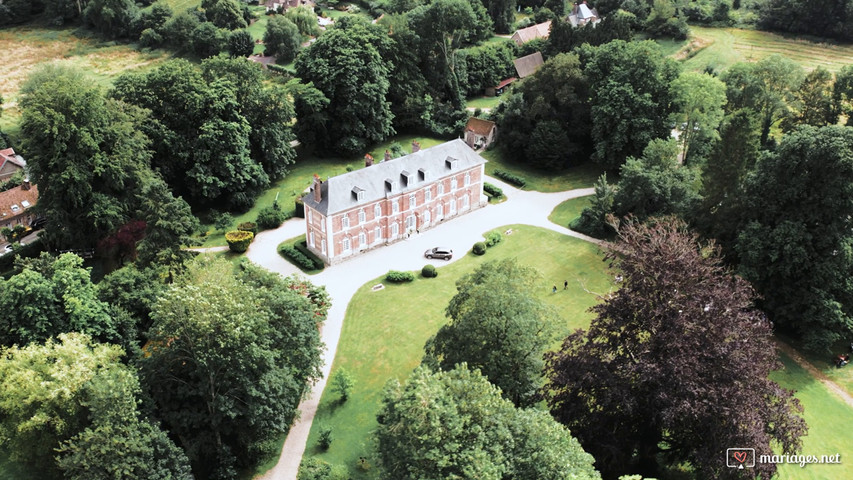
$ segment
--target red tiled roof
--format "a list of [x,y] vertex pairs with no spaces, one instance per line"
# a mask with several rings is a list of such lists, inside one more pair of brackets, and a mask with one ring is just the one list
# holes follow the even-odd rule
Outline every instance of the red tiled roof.
[[471,117],[468,121],[466,127],[466,131],[471,131],[478,135],[484,136],[488,136],[492,130],[496,126],[495,122],[490,121],[481,119],[475,117]]
[[[13,188],[4,192],[0,192],[0,223],[5,224],[5,222],[22,214],[29,208],[33,207],[37,203],[38,197],[38,187],[32,184],[29,190],[24,190],[21,186]],[[13,204],[18,206],[17,212],[12,209]],[[24,205],[24,201],[29,202],[29,207]]]
[[495,89],[499,89],[503,88],[517,80],[517,78],[515,77],[511,77],[502,81],[496,86],[495,85]]
[[0,150],[0,168],[7,161],[16,165],[24,169],[26,163],[21,161],[20,157],[15,154],[13,148],[9,148]]

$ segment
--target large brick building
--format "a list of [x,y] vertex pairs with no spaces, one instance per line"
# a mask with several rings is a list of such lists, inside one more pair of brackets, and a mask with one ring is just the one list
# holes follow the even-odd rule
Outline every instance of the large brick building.
[[400,240],[486,204],[483,192],[484,166],[486,161],[472,150],[463,140],[459,139],[419,151],[417,144],[413,144],[413,154],[375,164],[367,156],[365,168],[321,181],[316,178],[309,194],[304,197],[307,245],[309,249],[330,265],[367,250]]

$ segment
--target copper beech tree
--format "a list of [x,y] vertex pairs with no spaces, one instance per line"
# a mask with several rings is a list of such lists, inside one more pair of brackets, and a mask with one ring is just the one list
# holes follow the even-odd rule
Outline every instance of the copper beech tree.
[[800,414],[802,408],[793,394],[768,378],[768,374],[781,366],[771,339],[771,327],[765,316],[753,306],[754,292],[747,282],[724,269],[713,245],[703,248],[680,220],[665,218],[646,224],[630,223],[621,227],[618,241],[610,245],[606,257],[618,270],[619,288],[591,310],[597,315],[587,331],[579,330],[565,339],[559,351],[546,354],[546,384],[541,392],[556,419],[566,424],[591,455],[605,478],[627,473],[656,474],[660,457],[669,464],[689,463],[699,478],[771,478],[777,468],[773,464],[756,463],[755,468],[740,470],[726,467],[726,448],[750,447],[759,454],[771,454],[771,444],[786,453],[798,452],[807,427]]

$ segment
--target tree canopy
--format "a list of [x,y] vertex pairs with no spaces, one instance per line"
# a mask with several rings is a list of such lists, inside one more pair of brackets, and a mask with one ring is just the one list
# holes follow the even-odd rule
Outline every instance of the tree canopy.
[[462,478],[534,480],[600,479],[599,473],[593,468],[593,458],[585,452],[567,430],[542,411],[533,409],[516,409],[509,401],[502,399],[498,390],[476,371],[470,371],[463,363],[450,371],[432,372],[420,366],[403,385],[395,380],[388,382],[383,395],[383,406],[377,417],[379,424],[376,433],[383,477],[401,480]]
[[[605,259],[614,262],[621,279],[617,290],[592,309],[596,316],[588,330],[579,330],[566,338],[559,351],[546,354],[546,384],[542,391],[554,417],[570,428],[607,477],[636,472],[656,477],[656,455],[663,454],[671,463],[687,462],[701,478],[740,478],[740,474],[721,461],[721,453],[733,445],[750,445],[759,454],[771,454],[778,449],[789,455],[798,451],[807,426],[799,414],[802,409],[792,394],[768,378],[769,373],[780,366],[771,337],[770,323],[754,305],[754,293],[746,282],[724,270],[712,248],[702,247],[681,221],[664,218],[647,225],[631,223],[620,228],[618,244],[611,244]],[[771,463],[760,463],[748,474],[769,480],[777,468]]]

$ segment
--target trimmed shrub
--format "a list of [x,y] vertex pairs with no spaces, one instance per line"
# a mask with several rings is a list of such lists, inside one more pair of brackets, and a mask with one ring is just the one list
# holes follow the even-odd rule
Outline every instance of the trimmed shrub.
[[254,237],[253,232],[238,230],[230,231],[225,234],[225,238],[231,251],[238,253],[244,253],[248,248]]
[[250,232],[254,235],[256,235],[258,231],[258,227],[256,223],[252,222],[243,222],[238,225],[237,230],[242,231],[246,231]]
[[320,431],[318,442],[319,447],[324,451],[328,450],[332,442],[333,437],[332,436],[332,429],[328,427],[323,427]]
[[307,246],[307,242],[303,240],[294,244],[294,248],[301,253],[306,257],[314,263],[314,269],[320,270],[325,267],[325,263],[318,257],[314,253],[309,250]]
[[486,246],[490,248],[496,245],[502,241],[502,233],[495,231],[486,234]]
[[502,189],[494,185],[487,182],[484,182],[483,188],[485,193],[493,197],[499,197],[503,196]]
[[487,250],[486,244],[483,242],[476,242],[473,247],[473,253],[477,255],[482,255],[486,253],[486,248]]
[[303,200],[301,196],[297,196],[295,200],[295,211],[294,215],[297,217],[301,218],[305,218],[304,208],[304,204]]
[[279,249],[280,254],[294,263],[295,265],[304,270],[313,270],[317,268],[313,260],[309,258],[293,247],[288,245],[282,245]]
[[414,275],[410,272],[393,271],[393,270],[386,273],[386,280],[393,283],[400,283],[411,282],[415,279]]
[[288,215],[276,206],[262,208],[259,212],[256,221],[258,228],[265,230],[278,228],[284,221],[288,219]]
[[524,178],[503,170],[496,169],[494,172],[494,175],[501,179],[522,188],[526,183],[526,181]]
[[432,278],[437,277],[438,273],[434,265],[428,264],[423,267],[421,273],[422,277],[427,278]]

